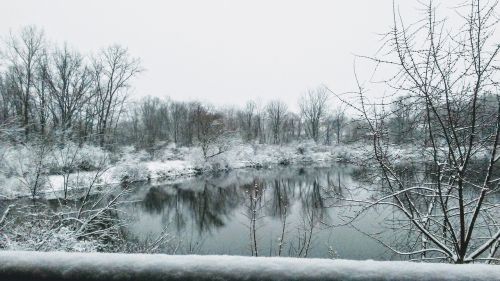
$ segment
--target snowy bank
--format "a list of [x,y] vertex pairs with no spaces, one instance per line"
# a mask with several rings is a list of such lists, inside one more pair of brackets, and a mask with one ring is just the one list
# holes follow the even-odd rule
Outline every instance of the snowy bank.
[[159,280],[456,280],[487,280],[491,281],[500,280],[500,266],[486,265],[458,265],[400,262],[360,261],[317,259],[280,258],[225,256],[196,256],[192,255],[182,256],[134,254],[73,253],[57,252],[17,252],[5,251],[0,253],[0,280],[134,280],[146,280],[150,281]]
[[[37,194],[45,197],[60,193],[65,187],[71,190],[84,190],[90,186],[101,186],[114,185],[126,182],[166,181],[190,177],[198,174],[246,168],[268,168],[279,165],[306,163],[351,162],[362,158],[366,153],[361,146],[356,144],[350,145],[328,146],[314,144],[313,142],[303,142],[284,145],[275,145],[236,143],[227,151],[215,157],[204,159],[200,147],[183,147],[167,146],[153,153],[149,153],[143,150],[137,151],[130,147],[123,147],[120,152],[109,153],[109,155],[97,148],[80,149],[76,146],[71,146],[72,150],[64,148],[51,154],[43,164],[42,174]],[[7,150],[7,154],[3,157],[4,164],[0,163],[0,198],[16,198],[30,195],[32,178],[36,178],[36,167],[32,167],[31,163],[36,163],[36,153],[25,148],[16,147]],[[26,163],[19,163],[15,155],[24,151],[27,156],[23,158]],[[74,162],[74,171],[67,174],[63,171],[68,171],[66,162]],[[102,161],[99,159],[111,159],[115,161]],[[66,160],[66,156],[73,161]]]
[[[281,145],[235,143],[224,153],[208,159],[203,158],[201,149],[197,147],[178,147],[171,145],[164,147],[153,152],[137,151],[132,147],[126,146],[112,153],[106,152],[99,148],[88,146],[81,148],[74,145],[55,150],[44,162],[38,195],[46,197],[54,196],[66,187],[71,190],[84,190],[91,185],[103,187],[123,183],[154,181],[167,181],[190,177],[200,174],[246,168],[271,168],[279,165],[341,162],[346,163],[352,163],[370,166],[372,155],[371,146],[363,143],[346,144],[329,146],[316,144],[312,142],[297,142]],[[29,150],[25,147],[12,147],[0,155],[0,187],[0,198],[16,198],[30,195],[30,187],[35,177],[36,149]],[[387,146],[388,154],[394,163],[409,163],[421,161],[431,158],[431,152],[410,147]],[[73,169],[67,169],[68,162],[72,163]],[[71,174],[63,175],[66,170],[72,170]],[[22,155],[23,162],[18,159],[18,154]]]

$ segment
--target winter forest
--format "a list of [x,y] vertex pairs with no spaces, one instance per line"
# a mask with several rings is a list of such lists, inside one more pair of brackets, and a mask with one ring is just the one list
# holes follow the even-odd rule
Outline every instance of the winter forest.
[[0,251],[140,253],[178,255],[223,255],[393,261],[464,264],[489,264],[491,272],[499,272],[500,253],[500,114],[498,8],[496,1],[471,0],[452,7],[437,1],[415,2],[418,19],[411,21],[402,16],[397,1],[389,5],[390,27],[377,31],[378,44],[364,54],[345,54],[355,63],[340,66],[352,77],[350,90],[341,91],[332,83],[320,83],[297,90],[301,95],[240,98],[241,102],[231,105],[212,102],[210,90],[202,98],[188,99],[168,95],[138,93],[137,81],[151,74],[147,64],[125,44],[111,42],[96,49],[85,49],[65,40],[55,41],[49,28],[29,23],[0,35]]

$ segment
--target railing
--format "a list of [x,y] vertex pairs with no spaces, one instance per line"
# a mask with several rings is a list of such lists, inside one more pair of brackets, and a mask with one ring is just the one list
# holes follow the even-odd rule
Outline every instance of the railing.
[[59,252],[46,253],[40,252],[0,251],[0,280],[4,281],[31,280],[72,280],[76,281],[85,280],[144,280],[148,281],[163,280],[304,280],[456,280],[500,280],[500,266],[488,265],[464,265],[432,264],[401,262],[357,261],[317,259],[276,258],[227,256],[178,256],[135,254],[67,253]]

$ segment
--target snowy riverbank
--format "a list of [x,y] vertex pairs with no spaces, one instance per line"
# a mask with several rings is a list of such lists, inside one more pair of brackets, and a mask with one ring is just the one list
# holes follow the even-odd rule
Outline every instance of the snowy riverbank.
[[[75,188],[83,188],[95,181],[94,185],[103,185],[156,180],[170,180],[205,173],[244,168],[269,168],[273,166],[301,163],[340,162],[352,162],[360,160],[366,152],[361,145],[324,146],[311,143],[297,143],[286,145],[236,144],[224,153],[208,159],[204,159],[200,148],[194,147],[190,148],[170,146],[149,153],[143,150],[137,151],[130,147],[125,147],[112,154],[93,147],[76,148],[72,150],[52,152],[46,160],[40,162],[44,166],[41,170],[39,195],[60,191],[66,186],[70,189]],[[0,197],[9,198],[31,195],[29,185],[33,183],[33,177],[36,172],[37,150],[24,148],[16,148],[4,149],[3,154],[4,163],[0,167]],[[70,173],[63,169],[58,169],[59,166],[68,166],[69,161],[64,157],[71,158],[75,170]]]
[[[1,155],[4,161],[0,166],[0,198],[13,198],[31,195],[30,185],[34,185],[37,169],[37,163],[43,163],[37,181],[40,186],[37,194],[42,196],[63,190],[66,186],[68,190],[85,188],[91,185],[96,186],[114,185],[126,182],[165,181],[206,173],[245,168],[269,168],[279,165],[338,162],[366,165],[371,157],[371,145],[360,143],[328,146],[315,144],[311,142],[282,145],[248,144],[234,144],[228,151],[208,159],[204,159],[200,147],[184,147],[166,146],[153,152],[137,151],[130,147],[124,147],[112,153],[103,151],[99,148],[88,146],[81,147],[71,146],[53,151],[46,157],[38,162],[37,149],[24,147],[3,148]],[[422,159],[420,152],[407,148],[395,147],[390,149],[392,156],[400,161],[408,161],[412,159]]]

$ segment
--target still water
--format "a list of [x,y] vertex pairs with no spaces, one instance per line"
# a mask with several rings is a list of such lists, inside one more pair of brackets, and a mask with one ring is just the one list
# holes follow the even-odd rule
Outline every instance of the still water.
[[131,203],[123,205],[123,213],[127,215],[130,222],[127,226],[129,237],[141,241],[154,240],[163,230],[169,234],[171,252],[174,248],[176,253],[280,256],[300,256],[328,258],[392,260],[401,258],[394,255],[375,240],[367,236],[367,233],[382,232],[385,240],[391,240],[394,233],[382,226],[384,218],[391,215],[387,210],[372,210],[359,219],[352,225],[342,223],[351,211],[348,207],[339,208],[342,196],[370,196],[365,189],[356,188],[364,184],[355,179],[354,167],[339,165],[317,166],[296,166],[278,167],[271,169],[244,169],[221,173],[216,175],[206,175],[163,184],[137,186],[128,197]]

